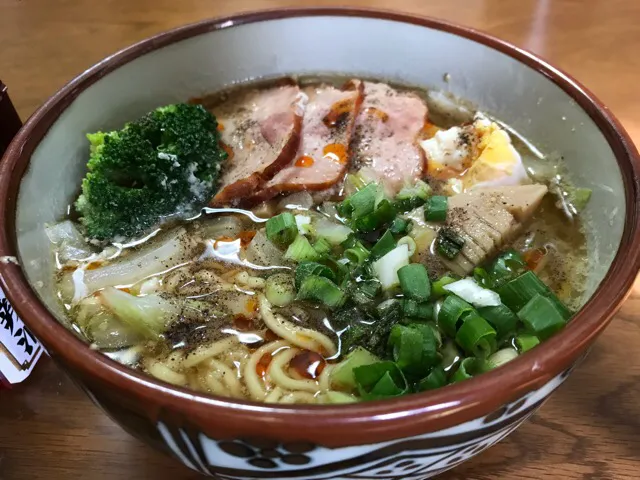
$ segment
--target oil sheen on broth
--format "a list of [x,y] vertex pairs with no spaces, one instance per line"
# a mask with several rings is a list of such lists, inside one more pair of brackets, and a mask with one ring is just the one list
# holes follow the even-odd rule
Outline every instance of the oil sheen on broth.
[[[228,156],[221,162],[219,188],[194,211],[178,210],[175,215],[162,215],[140,235],[88,240],[86,210],[47,228],[58,268],[55,274],[59,297],[68,312],[69,327],[109,357],[172,384],[211,394],[275,403],[342,403],[389,398],[446,386],[503,365],[560,330],[582,304],[587,262],[586,240],[579,213],[590,193],[570,184],[560,157],[541,154],[516,132],[468,106],[436,92],[360,80],[310,77],[249,85],[192,101],[216,116],[220,147]],[[179,164],[186,160],[159,144],[158,156]],[[118,188],[140,188],[136,182],[118,180]],[[196,197],[201,192],[192,178],[188,186]]]

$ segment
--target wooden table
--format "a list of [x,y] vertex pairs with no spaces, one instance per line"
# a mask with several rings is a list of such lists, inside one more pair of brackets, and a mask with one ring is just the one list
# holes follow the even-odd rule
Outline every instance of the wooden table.
[[[589,357],[532,420],[494,448],[442,477],[446,479],[511,479],[518,478],[607,479],[640,478],[640,323],[640,281],[635,291],[593,349]],[[98,0],[0,0],[0,77],[8,86],[21,117],[25,118],[66,81],[114,51],[160,31],[189,22],[244,10],[308,4],[303,0]],[[481,29],[542,55],[581,80],[614,111],[636,141],[640,141],[640,27],[640,1],[634,0],[385,0],[340,1],[316,0],[315,4],[365,6],[391,8],[443,18]],[[11,391],[0,393],[0,480],[89,478],[93,480],[120,478],[135,479],[193,479],[196,475],[127,435],[91,403],[50,360],[44,359],[28,382]]]

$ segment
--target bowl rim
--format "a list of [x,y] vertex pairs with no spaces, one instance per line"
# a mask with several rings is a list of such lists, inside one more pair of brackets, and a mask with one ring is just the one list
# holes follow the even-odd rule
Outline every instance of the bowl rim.
[[357,17],[406,23],[457,35],[503,53],[540,73],[563,90],[590,116],[607,140],[617,160],[624,183],[626,209],[625,224],[619,248],[607,274],[593,295],[564,330],[535,349],[502,367],[467,381],[438,390],[391,400],[332,406],[281,406],[200,394],[190,390],[169,385],[132,370],[91,349],[56,320],[31,287],[19,266],[0,262],[0,279],[2,288],[20,317],[53,355],[77,372],[91,385],[101,384],[136,397],[141,412],[146,410],[156,421],[165,409],[206,431],[243,434],[260,431],[262,435],[283,440],[304,439],[330,447],[375,443],[441,430],[491,413],[544,384],[573,365],[607,325],[630,291],[640,264],[640,249],[632,247],[640,242],[640,157],[628,134],[604,104],[575,79],[530,52],[477,30],[434,18],[377,9],[341,7],[313,7],[264,10],[205,20],[163,32],[110,55],[73,79],[48,99],[28,120],[9,146],[0,165],[0,256],[17,256],[15,219],[18,191],[32,154],[51,126],[80,93],[110,72],[146,54],[182,40],[210,32],[263,21],[322,16]]

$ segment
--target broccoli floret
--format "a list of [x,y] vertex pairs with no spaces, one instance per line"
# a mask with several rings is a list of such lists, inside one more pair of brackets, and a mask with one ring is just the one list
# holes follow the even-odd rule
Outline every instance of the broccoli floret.
[[168,217],[179,214],[190,214],[204,206],[215,192],[222,162],[228,156],[220,145],[216,119],[200,105],[176,104],[156,109],[136,121],[126,124],[122,130],[105,133],[101,132],[86,135],[90,142],[90,158],[88,162],[88,172],[82,183],[82,193],[75,204],[88,237],[100,240],[111,240],[119,238],[131,238],[160,223]]

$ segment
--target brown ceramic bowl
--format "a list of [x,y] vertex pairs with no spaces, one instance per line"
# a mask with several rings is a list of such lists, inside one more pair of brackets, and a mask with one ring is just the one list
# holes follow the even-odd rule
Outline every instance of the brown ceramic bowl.
[[[628,292],[639,268],[639,177],[638,154],[617,120],[594,96],[572,78],[533,55],[504,42],[472,30],[431,19],[371,10],[311,9],[262,12],[203,22],[160,34],[105,59],[66,85],[33,115],[10,145],[0,166],[0,255],[17,256],[21,265],[0,264],[2,286],[18,313],[44,344],[51,355],[108,414],[130,432],[174,456],[193,469],[225,479],[264,478],[334,479],[339,478],[423,478],[452,467],[499,440],[532,414],[567,375],[611,319]],[[165,384],[124,367],[90,348],[59,323],[62,312],[51,291],[51,261],[42,225],[61,218],[75,195],[86,161],[85,132],[115,127],[157,106],[211,92],[236,81],[289,74],[331,72],[384,79],[450,91],[508,123],[546,152],[561,151],[576,182],[595,191],[585,215],[591,260],[585,305],[562,333],[505,366],[465,382],[431,392],[387,401],[335,406],[282,406],[252,403],[204,395]]]

